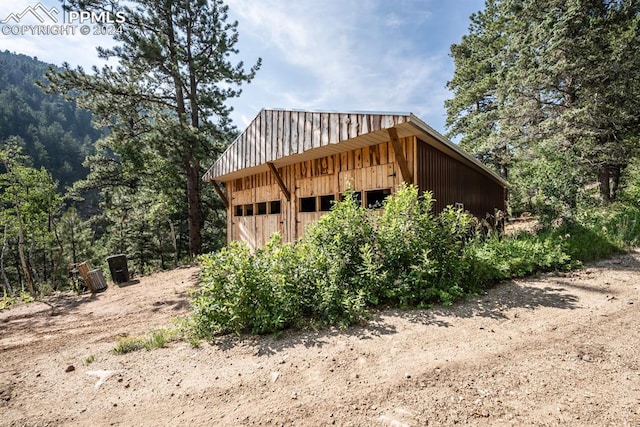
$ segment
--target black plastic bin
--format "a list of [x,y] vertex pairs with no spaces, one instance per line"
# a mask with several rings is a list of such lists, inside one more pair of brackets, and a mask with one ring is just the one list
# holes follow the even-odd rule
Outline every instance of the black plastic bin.
[[113,281],[117,284],[125,283],[130,281],[126,255],[122,254],[107,257],[107,261],[109,266],[110,273]]

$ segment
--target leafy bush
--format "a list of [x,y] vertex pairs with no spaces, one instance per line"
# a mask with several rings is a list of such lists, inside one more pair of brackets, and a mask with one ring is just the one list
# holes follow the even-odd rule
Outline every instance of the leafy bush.
[[358,204],[350,193],[346,193],[343,201],[334,204],[330,213],[321,217],[318,221],[309,225],[302,240],[296,245],[303,268],[298,283],[304,291],[304,313],[311,316],[314,320],[329,324],[350,324],[356,322],[363,317],[367,305],[375,302],[375,296],[362,269],[367,263],[368,252],[375,244],[375,233],[369,212]]
[[253,254],[245,243],[233,242],[227,247],[215,253],[201,257],[202,272],[200,278],[200,287],[193,300],[193,326],[196,336],[204,338],[217,334],[232,332],[268,333],[281,330],[293,324],[299,319],[301,306],[295,279],[298,263],[296,253],[292,245],[280,244],[280,235],[274,235],[264,248],[258,249]]
[[[635,203],[615,203],[605,208],[601,208],[589,210],[583,213],[580,217],[580,222],[588,231],[592,235],[596,235],[607,242],[612,246],[620,248],[624,248],[632,246],[636,246],[640,244],[640,210]],[[613,248],[604,247],[596,248],[593,249],[598,249],[595,253],[598,257],[607,256],[614,252]]]
[[197,337],[204,337],[231,332],[272,333],[304,320],[325,325],[347,326],[367,317],[368,308],[383,304],[407,307],[441,302],[448,304],[466,292],[463,284],[469,265],[463,249],[472,225],[471,217],[459,211],[449,208],[436,218],[431,214],[432,202],[430,193],[418,198],[417,187],[402,186],[394,196],[387,198],[380,213],[364,209],[349,195],[333,206],[331,212],[308,227],[303,238],[294,245],[280,243],[280,236],[275,235],[266,246],[253,252],[244,243],[232,242],[226,249],[202,257],[201,285],[193,301],[192,327]]
[[265,247],[251,251],[245,243],[233,242],[226,248],[201,258],[200,288],[194,295],[190,327],[196,338],[205,338],[226,333],[273,333],[304,322],[345,326],[367,317],[369,309],[380,305],[405,307],[428,306],[435,303],[450,304],[458,298],[475,292],[496,281],[546,271],[571,269],[595,257],[608,256],[626,246],[640,242],[640,209],[624,205],[615,206],[606,211],[592,210],[558,228],[549,227],[536,235],[525,233],[512,237],[490,236],[486,239],[475,236],[473,218],[451,206],[435,217],[432,213],[433,198],[429,193],[419,196],[416,186],[401,186],[396,193],[386,199],[382,211],[372,211],[361,207],[349,196],[343,201],[335,203],[330,212],[308,227],[303,238],[294,245],[280,243],[280,235],[274,235]]
[[474,241],[467,250],[473,254],[474,263],[470,279],[473,277],[478,287],[494,281],[517,277],[523,277],[538,272],[557,270],[566,270],[576,266],[570,255],[565,252],[563,245],[549,234],[534,235],[523,233],[515,237],[499,239],[497,236],[493,236],[484,241]]

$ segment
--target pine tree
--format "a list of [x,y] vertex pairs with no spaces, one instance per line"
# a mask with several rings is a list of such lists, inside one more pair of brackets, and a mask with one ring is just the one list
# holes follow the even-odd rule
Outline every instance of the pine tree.
[[[56,184],[48,171],[43,168],[37,169],[30,166],[27,157],[23,155],[20,142],[16,137],[4,141],[0,151],[0,165],[4,171],[0,176],[0,204],[3,208],[0,214],[0,224],[6,234],[3,238],[3,247],[9,239],[15,242],[23,277],[27,285],[28,290],[31,295],[36,296],[36,268],[35,264],[36,252],[42,248],[46,252],[49,248],[53,239],[53,235],[50,225],[52,215],[60,208],[61,198],[56,192]],[[42,263],[44,271],[47,264],[46,258]],[[4,264],[2,270],[4,275]]]
[[502,134],[500,124],[500,110],[504,97],[500,92],[499,82],[505,74],[507,65],[506,50],[505,20],[499,12],[497,0],[487,0],[484,10],[472,15],[468,35],[463,36],[462,41],[451,46],[451,52],[455,65],[455,70],[452,80],[447,83],[448,88],[454,93],[454,97],[446,101],[448,136],[453,137],[461,136],[460,145],[488,165],[493,167],[502,177],[507,178],[511,154],[507,140]]
[[65,92],[80,91],[80,101],[98,117],[100,125],[109,127],[112,132],[108,139],[110,147],[124,165],[134,165],[139,174],[144,175],[145,163],[144,156],[160,156],[175,165],[185,181],[186,209],[188,216],[189,253],[194,256],[202,251],[202,228],[204,223],[201,180],[206,163],[216,157],[227,144],[234,129],[229,120],[230,107],[226,105],[226,100],[241,95],[238,87],[251,81],[260,65],[260,60],[247,71],[242,62],[233,65],[228,58],[238,52],[234,47],[238,39],[237,22],[227,23],[227,8],[221,0],[140,0],[129,2],[70,0],[70,7],[98,11],[121,11],[127,19],[115,39],[120,43],[112,49],[99,49],[99,56],[106,59],[116,58],[119,66],[106,66],[90,75],[79,69],[72,70],[67,64],[61,72],[52,71],[48,76],[51,82],[48,90]]
[[[637,112],[640,100],[640,53],[637,48],[640,41],[640,6],[636,0],[607,1],[603,0],[488,0],[485,11],[473,17],[469,35],[451,49],[457,69],[450,86],[455,96],[447,103],[451,133],[462,136],[462,143],[471,147],[474,153],[495,163],[493,153],[510,153],[506,157],[516,169],[516,195],[533,200],[557,200],[571,209],[576,208],[576,191],[589,182],[599,181],[601,201],[604,205],[615,198],[620,176],[629,158],[637,155],[637,138],[640,128]],[[545,194],[535,182],[550,183]],[[537,178],[530,173],[541,173]]]

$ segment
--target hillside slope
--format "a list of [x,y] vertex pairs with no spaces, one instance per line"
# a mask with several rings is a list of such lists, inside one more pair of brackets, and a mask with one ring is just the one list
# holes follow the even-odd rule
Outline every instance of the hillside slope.
[[47,70],[51,65],[25,55],[0,51],[0,143],[11,136],[18,136],[25,141],[25,151],[31,158],[35,166],[47,168],[63,188],[85,177],[88,171],[82,164],[87,154],[93,152],[93,144],[102,134],[92,127],[90,113],[77,107],[74,101],[68,101],[57,95],[47,95],[36,85],[36,81],[43,81]]
[[289,332],[280,337],[224,337],[196,348],[180,341],[162,349],[115,355],[110,352],[119,336],[139,334],[171,324],[171,319],[188,311],[187,291],[195,285],[197,268],[180,269],[143,278],[139,284],[121,288],[110,286],[103,294],[67,296],[0,312],[0,425],[141,425],[369,425],[392,426],[435,425],[640,425],[640,367],[637,350],[640,346],[640,252],[635,252],[570,273],[504,283],[482,295],[448,308],[407,311],[387,311],[375,314],[368,324],[343,330]]

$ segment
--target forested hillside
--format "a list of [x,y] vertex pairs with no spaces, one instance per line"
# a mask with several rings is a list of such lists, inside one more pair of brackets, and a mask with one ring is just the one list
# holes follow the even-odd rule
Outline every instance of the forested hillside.
[[605,206],[621,199],[621,189],[634,187],[637,174],[640,136],[640,50],[640,7],[635,0],[608,1],[520,0],[516,1],[486,0],[484,10],[472,15],[468,34],[450,48],[456,70],[448,85],[454,96],[447,103],[449,135],[460,138],[460,145],[492,167],[510,182],[509,203],[513,214],[528,210],[549,222],[562,217],[575,217],[582,207],[598,204]]
[[[127,254],[130,271],[136,275],[176,266],[223,245],[226,237],[224,206],[210,186],[204,186],[201,178],[209,164],[223,151],[236,134],[227,100],[240,95],[240,85],[250,82],[260,66],[260,59],[252,66],[230,62],[237,39],[236,24],[226,23],[228,7],[221,2],[189,2],[139,3],[140,8],[130,9],[126,3],[118,6],[128,18],[117,37],[120,47],[101,50],[100,55],[118,62],[118,67],[106,66],[90,74],[65,64],[58,69],[25,56],[4,53],[0,58],[0,202],[0,285],[5,295],[27,294],[33,297],[70,286],[66,271],[70,265],[88,260],[93,268],[107,269],[106,257],[116,254]],[[88,6],[97,14],[106,3],[70,1],[66,4],[79,12]],[[91,128],[92,124],[107,131],[103,134]]]
[[46,71],[51,65],[25,55],[0,51],[0,142],[12,136],[20,137],[24,142],[24,153],[29,156],[35,167],[45,167],[59,183],[60,189],[70,186],[75,182],[86,177],[88,170],[82,164],[86,156],[94,151],[93,144],[100,136],[101,132],[91,126],[91,115],[88,111],[78,108],[75,101],[66,101],[62,96],[45,94],[35,82],[44,80]]

